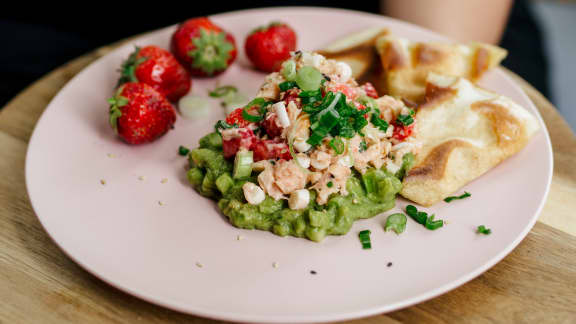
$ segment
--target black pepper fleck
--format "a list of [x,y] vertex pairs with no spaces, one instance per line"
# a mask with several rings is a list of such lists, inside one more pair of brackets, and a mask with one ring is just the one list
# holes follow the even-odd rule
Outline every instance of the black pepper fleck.
[[316,275],[318,273],[316,271],[312,270],[310,272],[312,275]]
[[394,264],[392,262],[388,262],[387,267],[390,267]]

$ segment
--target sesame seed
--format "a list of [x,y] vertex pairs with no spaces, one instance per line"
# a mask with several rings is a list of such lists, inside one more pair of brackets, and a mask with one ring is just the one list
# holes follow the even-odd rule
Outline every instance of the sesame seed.
[[167,178],[163,178],[161,181],[162,184],[164,184],[168,182],[168,179]]
[[164,206],[166,204],[162,201],[158,201],[158,203],[160,206]]
[[358,199],[354,198],[352,202],[354,203],[352,204],[358,204],[359,203]]
[[202,268],[203,266],[203,264],[199,262],[195,262],[197,263],[195,264],[198,268]]
[[245,238],[241,235],[237,235],[236,239],[239,241]]
[[318,273],[314,270],[312,270],[309,272],[313,275],[316,275]]
[[116,156],[116,155],[112,153],[108,153],[107,156],[109,158],[115,158]]
[[273,262],[272,266],[274,267],[272,268],[278,268],[279,266],[278,262]]
[[146,177],[144,176],[140,176],[139,175],[138,180],[142,181],[146,180]]
[[388,262],[387,267],[390,267],[394,264],[392,262]]
[[102,185],[106,185],[106,180],[102,179],[101,178],[100,182]]

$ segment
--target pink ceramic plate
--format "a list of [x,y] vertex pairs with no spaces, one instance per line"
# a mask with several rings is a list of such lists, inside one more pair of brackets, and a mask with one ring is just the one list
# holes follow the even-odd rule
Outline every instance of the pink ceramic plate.
[[[317,322],[350,319],[399,309],[444,293],[474,278],[502,259],[523,239],[535,222],[546,198],[552,171],[551,145],[544,126],[523,151],[464,188],[473,194],[473,198],[448,204],[441,203],[429,209],[450,223],[438,231],[429,231],[410,220],[405,233],[399,236],[381,230],[386,214],[356,223],[348,235],[328,238],[320,244],[297,238],[282,238],[267,232],[242,230],[232,227],[218,211],[213,202],[200,196],[185,182],[184,159],[176,154],[179,145],[194,147],[201,136],[211,131],[215,121],[223,117],[222,109],[216,104],[210,118],[194,121],[179,118],[175,130],[153,144],[134,146],[125,145],[115,137],[107,122],[107,98],[111,95],[118,75],[116,71],[133,47],[132,43],[113,51],[78,74],[53,100],[38,123],[30,142],[26,166],[27,186],[34,209],[47,232],[66,253],[87,270],[112,285],[148,301],[191,314],[226,320],[250,322]],[[258,24],[281,19],[297,29],[301,49],[317,49],[349,33],[376,26],[388,27],[395,34],[416,40],[443,40],[442,36],[399,21],[380,16],[350,11],[314,8],[279,8],[241,11],[213,16],[213,20],[233,33],[241,47],[246,34]],[[193,93],[204,94],[218,83],[238,85],[246,94],[254,94],[265,75],[251,70],[241,49],[239,61],[218,79],[194,80]],[[536,115],[536,109],[523,92],[499,69],[484,77],[482,85],[512,98]],[[156,44],[167,47],[174,26],[145,35],[134,42],[139,45]],[[365,228],[372,231],[372,250],[362,250],[356,234]],[[481,236],[474,233],[481,223],[493,229],[493,235]],[[403,208],[407,202],[399,198],[398,207]]]

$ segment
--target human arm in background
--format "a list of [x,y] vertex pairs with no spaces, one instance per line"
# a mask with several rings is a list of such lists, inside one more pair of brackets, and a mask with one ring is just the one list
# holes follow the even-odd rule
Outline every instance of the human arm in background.
[[438,32],[460,41],[479,41],[498,45],[504,31],[513,0],[380,0],[383,14],[410,22]]

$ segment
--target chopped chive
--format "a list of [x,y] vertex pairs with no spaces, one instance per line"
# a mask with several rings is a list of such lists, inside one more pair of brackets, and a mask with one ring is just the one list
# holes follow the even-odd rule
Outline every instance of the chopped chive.
[[333,182],[331,181],[330,181],[327,183],[327,187],[330,188],[334,187],[333,186]]
[[477,231],[478,234],[482,234],[487,235],[491,234],[491,229],[487,228],[483,225],[479,225],[481,226],[478,226]]
[[444,200],[446,203],[450,203],[453,200],[459,199],[463,199],[469,197],[471,197],[471,194],[469,192],[465,192],[465,193],[459,196],[451,196],[444,199]]
[[418,223],[424,225],[427,229],[432,230],[436,230],[444,225],[444,220],[434,220],[435,215],[428,216],[427,212],[418,211],[416,207],[412,205],[407,205],[405,210],[408,215],[412,218]]
[[281,91],[283,91],[283,92],[293,88],[297,87],[297,86],[296,82],[292,81],[286,81],[284,82],[283,82],[278,85]]
[[187,148],[181,145],[180,145],[178,149],[178,154],[182,156],[186,156],[190,151],[191,150]]

